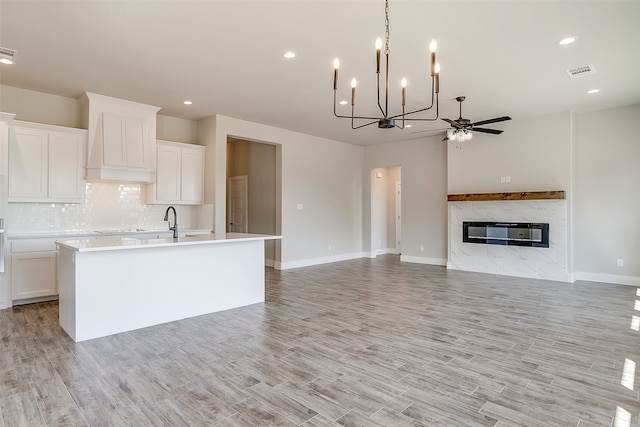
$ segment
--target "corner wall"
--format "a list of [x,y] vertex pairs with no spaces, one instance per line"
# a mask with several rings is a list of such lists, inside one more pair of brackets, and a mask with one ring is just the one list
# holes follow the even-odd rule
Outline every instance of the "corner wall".
[[277,151],[280,161],[281,176],[275,178],[281,181],[279,228],[282,236],[280,259],[276,261],[276,268],[285,269],[362,257],[362,177],[364,148],[357,146],[229,117],[217,115],[205,121],[214,123],[209,129],[209,135],[202,135],[202,141],[207,141],[207,169],[214,173],[213,182],[207,181],[206,200],[213,200],[215,231],[224,230],[226,221],[226,163],[227,137],[279,145]]
[[[626,284],[640,286],[640,207],[640,103],[628,107],[578,114],[575,118],[576,139],[574,161],[575,165],[575,194],[573,215],[574,229],[574,264],[576,279]],[[623,260],[623,266],[617,266],[617,259]]]
[[439,265],[445,265],[447,256],[447,159],[446,144],[437,136],[371,146],[365,149],[365,165],[363,173],[363,251],[370,254],[376,254],[375,242],[371,241],[372,218],[371,213],[371,169],[383,167],[400,166],[402,183],[402,248],[401,261]]

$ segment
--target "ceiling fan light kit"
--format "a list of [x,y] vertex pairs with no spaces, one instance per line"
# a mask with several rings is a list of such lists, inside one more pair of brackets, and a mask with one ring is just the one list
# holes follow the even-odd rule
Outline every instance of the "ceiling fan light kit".
[[[389,57],[390,53],[389,42],[389,9],[388,0],[385,0],[385,51],[384,102],[381,101],[381,92],[380,88],[381,80],[381,61],[382,39],[378,38],[375,43],[376,55],[377,97],[378,108],[382,115],[376,117],[370,116],[359,116],[355,114],[355,95],[357,83],[355,77],[351,83],[351,115],[337,114],[337,94],[339,61],[337,57],[334,61],[334,77],[333,81],[334,101],[334,115],[339,118],[346,118],[351,120],[352,129],[357,129],[377,123],[378,128],[385,129],[397,128],[404,129],[406,121],[434,121],[439,119],[438,99],[440,66],[436,61],[437,42],[433,39],[429,45],[431,61],[430,73],[431,81],[431,102],[429,106],[405,113],[407,82],[404,77],[401,83],[402,113],[390,116],[388,107],[389,99]],[[431,110],[435,105],[435,118],[407,118],[406,116]],[[356,121],[367,121],[362,124],[356,125]],[[398,120],[402,124],[397,124]]]
[[470,140],[473,136],[472,131],[477,132],[499,135],[504,131],[493,129],[476,127],[476,126],[490,124],[510,120],[512,118],[508,116],[504,116],[472,123],[471,120],[462,117],[461,108],[462,110],[462,103],[465,99],[465,96],[460,96],[455,99],[459,104],[459,118],[455,120],[444,118],[441,119],[452,126],[453,130],[444,137],[443,141],[451,140],[455,140],[457,149],[462,149],[462,142]]
[[17,52],[18,51],[8,48],[4,47],[0,47],[0,63],[8,65],[10,65],[14,64],[14,57]]

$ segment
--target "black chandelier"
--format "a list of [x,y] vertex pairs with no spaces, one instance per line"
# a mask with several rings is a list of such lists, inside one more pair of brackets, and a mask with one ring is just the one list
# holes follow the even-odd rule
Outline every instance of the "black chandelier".
[[[376,53],[377,95],[378,107],[382,117],[360,116],[355,115],[355,92],[357,84],[355,77],[351,83],[351,115],[342,115],[337,113],[337,87],[339,63],[338,57],[334,61],[334,80],[333,84],[334,98],[334,115],[339,118],[346,118],[351,119],[352,129],[357,129],[377,123],[379,128],[384,129],[396,128],[404,129],[406,121],[434,121],[438,119],[439,111],[438,103],[440,66],[435,59],[435,54],[437,47],[436,41],[432,40],[429,47],[431,54],[430,74],[431,80],[431,104],[426,107],[417,109],[409,112],[405,112],[407,79],[403,78],[401,82],[402,105],[402,113],[390,116],[388,112],[389,92],[389,9],[388,0],[385,0],[385,79],[384,108],[381,102],[380,77],[382,40],[378,38],[375,45]],[[407,118],[406,116],[426,111],[432,109],[435,105],[435,118]],[[356,126],[355,120],[365,120],[368,122]],[[396,124],[396,119],[400,119],[401,125]]]

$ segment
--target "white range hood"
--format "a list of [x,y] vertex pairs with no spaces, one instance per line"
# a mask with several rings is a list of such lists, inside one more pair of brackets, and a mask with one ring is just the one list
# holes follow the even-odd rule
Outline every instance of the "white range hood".
[[87,92],[80,98],[83,108],[83,125],[88,129],[87,168],[86,179],[93,180],[139,182],[155,182],[155,162],[156,116],[161,107],[158,107]]

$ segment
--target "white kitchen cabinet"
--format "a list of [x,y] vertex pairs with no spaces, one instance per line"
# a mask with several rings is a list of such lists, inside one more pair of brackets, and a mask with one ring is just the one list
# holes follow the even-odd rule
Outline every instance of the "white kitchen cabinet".
[[86,143],[86,131],[77,129],[20,122],[13,122],[20,125],[10,126],[9,137],[9,150],[8,175],[9,193],[8,201],[13,202],[82,202],[85,192],[83,176],[84,172],[84,150]]
[[57,252],[55,243],[55,239],[27,239],[12,241],[10,245],[11,249],[11,297],[13,301],[46,297],[55,297],[58,293],[56,275]]
[[186,146],[182,148],[181,165],[181,202],[187,204],[202,204],[204,196],[204,179],[205,147],[201,146],[190,147]]
[[204,191],[204,159],[205,147],[197,145],[158,140],[156,145],[157,149],[156,158],[156,182],[149,186],[149,203],[166,204],[202,204]]

